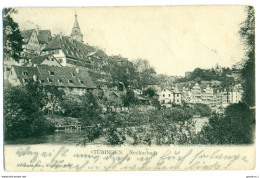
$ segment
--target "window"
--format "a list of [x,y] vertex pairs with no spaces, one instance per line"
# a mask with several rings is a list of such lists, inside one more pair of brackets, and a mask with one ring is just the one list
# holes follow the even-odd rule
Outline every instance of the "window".
[[50,80],[48,77],[48,82],[51,83],[53,82],[51,78]]
[[24,83],[28,83],[28,79],[23,79],[24,81]]
[[6,71],[10,71],[11,69],[8,67],[6,67]]
[[28,72],[23,72],[24,77],[25,76],[28,76]]
[[167,95],[170,97],[171,95],[172,94]]
[[72,77],[75,77],[75,73],[71,73]]
[[54,72],[53,71],[49,71],[49,74],[52,76],[54,76]]
[[59,50],[55,50],[54,53],[55,54],[59,54]]
[[40,80],[40,83],[45,83],[45,80]]
[[163,94],[163,97],[165,97],[165,94]]
[[60,59],[58,60],[60,64],[61,63],[63,62],[63,59]]
[[69,80],[69,83],[73,84],[73,80]]
[[62,79],[58,79],[59,84],[60,83],[63,83],[63,80]]
[[84,84],[84,82],[82,81],[80,81],[80,84]]

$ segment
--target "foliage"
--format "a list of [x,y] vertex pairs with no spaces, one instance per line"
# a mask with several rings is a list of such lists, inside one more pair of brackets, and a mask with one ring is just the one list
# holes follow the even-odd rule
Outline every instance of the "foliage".
[[255,114],[254,110],[250,110],[246,104],[242,103],[234,104],[227,107],[225,111],[225,115],[219,115],[215,114],[209,119],[209,123],[202,128],[201,135],[201,143],[218,144],[250,144],[254,142],[255,119]]
[[11,16],[12,14],[16,14],[17,12],[18,11],[12,8],[4,8],[3,11],[3,48],[4,54],[5,54],[12,57],[14,60],[19,61],[20,54],[22,51],[22,37],[19,28],[18,23],[14,22],[12,17]]
[[206,117],[211,115],[211,110],[209,106],[205,104],[197,103],[193,105],[193,108],[194,114],[199,113],[201,117]]
[[155,89],[150,88],[146,89],[143,93],[145,96],[149,96],[151,99],[154,95],[155,97],[156,92],[153,90]]
[[60,106],[62,102],[63,98],[63,97],[65,94],[63,90],[59,90],[57,87],[53,86],[44,86],[44,90],[42,91],[44,91],[45,99],[45,108],[49,110],[47,111],[51,111],[51,114],[55,114],[54,113],[55,108],[61,107]]
[[220,72],[213,68],[211,69],[203,69],[197,68],[192,72],[191,73],[189,77],[185,78],[181,78],[176,81],[179,82],[185,82],[194,81],[199,83],[202,81],[209,81],[214,80],[221,81],[221,87],[225,88],[234,84],[234,78],[229,76],[232,72],[233,69],[222,67],[222,71]]
[[128,89],[125,95],[122,96],[123,105],[126,107],[128,107],[132,104],[133,104],[137,103],[137,99],[136,99],[134,91],[130,89]]
[[97,139],[101,137],[100,136],[104,133],[103,132],[102,128],[97,125],[93,126],[86,128],[85,134],[83,138],[84,139],[82,139],[78,142],[78,146],[79,145],[85,146],[88,143],[92,142]]
[[118,129],[114,127],[113,128],[109,128],[106,132],[106,138],[110,146],[111,145],[119,145],[123,144],[126,139],[123,133],[121,132],[123,131],[118,131]]
[[54,126],[44,118],[42,110],[45,102],[44,100],[43,89],[37,82],[30,81],[26,86],[22,87],[23,86],[11,87],[7,86],[4,90],[4,129],[5,139],[26,138],[34,136],[42,135],[54,131]]
[[[111,71],[111,75],[114,84],[118,84],[120,82],[124,84],[125,88],[128,88],[128,86],[133,85],[134,81],[136,80],[135,69],[128,60],[129,59],[124,58],[120,56],[110,56],[110,61],[111,59],[113,66],[112,64]],[[116,62],[117,61],[122,61],[122,63],[121,65]]]
[[247,17],[245,21],[241,24],[240,33],[242,39],[246,47],[246,52],[244,60],[245,62],[241,72],[243,91],[244,89],[243,100],[243,101],[247,103],[250,106],[255,106],[255,22],[254,9],[252,6],[248,6],[246,10],[247,10]]
[[76,95],[64,95],[63,98],[61,106],[64,112],[63,114],[64,116],[68,116],[73,117],[80,118],[81,114],[80,116],[81,111],[85,108],[84,107],[82,103],[82,98],[80,96]]
[[156,73],[154,68],[152,67],[147,59],[136,59],[138,60],[134,61],[134,67],[136,71],[136,87],[142,90],[146,85],[154,82],[154,76]]

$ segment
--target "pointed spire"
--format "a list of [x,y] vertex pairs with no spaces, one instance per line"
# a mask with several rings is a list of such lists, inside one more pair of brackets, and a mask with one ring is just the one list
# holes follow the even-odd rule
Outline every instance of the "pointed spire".
[[73,28],[79,28],[79,25],[77,19],[77,14],[75,10],[75,19],[74,23]]

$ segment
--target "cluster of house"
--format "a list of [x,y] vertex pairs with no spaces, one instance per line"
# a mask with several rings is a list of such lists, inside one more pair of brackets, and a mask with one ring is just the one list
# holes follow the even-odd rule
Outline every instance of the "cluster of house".
[[231,87],[227,88],[217,88],[212,87],[211,88],[209,84],[203,84],[199,85],[198,83],[194,83],[188,82],[190,83],[180,84],[176,84],[174,88],[170,89],[164,89],[160,92],[159,97],[159,102],[163,105],[167,106],[171,106],[172,104],[181,105],[184,103],[188,104],[192,104],[199,103],[208,105],[212,110],[218,112],[218,113],[222,113],[224,108],[226,108],[229,104],[241,102],[243,90],[241,84],[237,84]]
[[[88,91],[94,91],[94,89],[102,90],[105,96],[109,98],[119,105],[121,101],[121,95],[125,92],[117,89],[121,87],[116,87],[108,89],[106,85],[107,81],[105,77],[110,75],[99,70],[103,66],[107,66],[111,65],[108,60],[108,56],[99,48],[88,45],[83,42],[83,35],[81,32],[77,18],[77,14],[75,14],[74,24],[70,36],[65,36],[61,34],[52,36],[50,30],[40,30],[39,28],[21,31],[21,34],[23,38],[23,50],[20,61],[16,61],[6,54],[4,56],[4,79],[14,86],[21,85],[25,85],[30,81],[37,81],[45,86],[54,86],[65,91],[66,93],[82,95]],[[126,59],[116,56],[111,56],[116,64],[123,67],[133,64]],[[142,102],[148,102],[148,99],[144,98],[140,94],[136,93],[136,97]]]
[[51,37],[51,30],[45,30],[33,29],[21,31],[21,34],[23,38],[23,51],[21,55],[21,59],[18,61],[14,61],[9,55],[4,55],[4,79],[8,80],[13,85],[24,85],[31,80],[38,81],[44,85],[56,86],[65,90],[74,92],[78,94],[82,94],[86,91],[96,88],[96,86],[89,75],[86,66],[90,64],[93,59],[102,59],[102,51],[83,43],[83,37],[77,20],[77,16],[75,13],[75,21],[73,26],[71,36],[62,36],[62,34]]

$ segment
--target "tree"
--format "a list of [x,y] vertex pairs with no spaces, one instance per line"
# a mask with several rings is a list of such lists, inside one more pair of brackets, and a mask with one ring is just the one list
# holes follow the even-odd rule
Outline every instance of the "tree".
[[101,112],[101,109],[98,103],[98,101],[96,97],[90,92],[87,92],[82,98],[81,108],[79,115],[80,113],[80,117],[83,123],[83,124],[88,125],[92,125],[98,123],[100,119],[99,116]]
[[3,10],[3,46],[4,54],[13,58],[14,60],[19,61],[20,54],[22,51],[22,37],[19,28],[18,23],[14,22],[12,17],[11,16],[12,14],[16,14],[17,12],[18,11],[12,8],[6,8],[4,9]]
[[241,27],[239,32],[244,43],[246,47],[246,52],[244,60],[245,62],[241,72],[242,82],[242,86],[244,90],[243,99],[243,101],[247,103],[251,107],[255,106],[255,22],[254,9],[252,6],[248,6],[246,10],[247,12],[247,16],[246,20],[242,23],[241,22]]
[[[111,70],[111,76],[114,84],[118,84],[119,82],[123,83],[126,88],[131,85],[133,85],[136,77],[135,72],[135,70],[131,62],[129,62],[127,58],[124,58],[119,55],[120,56],[110,56],[109,59],[112,65]],[[118,64],[117,61],[121,61],[122,63],[123,64]]]
[[155,96],[156,93],[155,93],[154,89],[150,88],[146,89],[143,93],[145,96],[149,96],[151,99],[154,95]]
[[55,108],[60,107],[61,103],[63,99],[63,95],[65,94],[64,91],[58,89],[57,87],[53,86],[46,86],[44,87],[45,101],[45,105],[48,110],[50,110],[52,115],[54,114],[54,112]]
[[204,143],[217,144],[250,144],[254,142],[254,133],[255,129],[254,110],[250,110],[248,106],[244,103],[240,103],[236,104],[233,104],[227,107],[225,111],[225,115],[219,115],[215,114],[209,119],[209,123],[203,127],[201,132],[203,140]]
[[128,89],[126,94],[122,96],[123,104],[125,107],[129,107],[132,103],[133,104],[137,103],[137,98],[136,100],[135,93],[132,91],[134,90]]
[[147,59],[136,59],[138,60],[134,61],[134,66],[137,72],[137,84],[136,82],[137,87],[141,89],[141,90],[148,84],[152,82],[153,82],[154,78],[154,74],[156,74],[155,69],[152,67]]
[[43,93],[42,88],[37,82],[30,81],[26,86],[17,86],[13,87],[7,86],[4,90],[4,133],[6,139],[25,138],[41,135],[54,131],[54,126],[44,118],[42,110],[45,102]]

